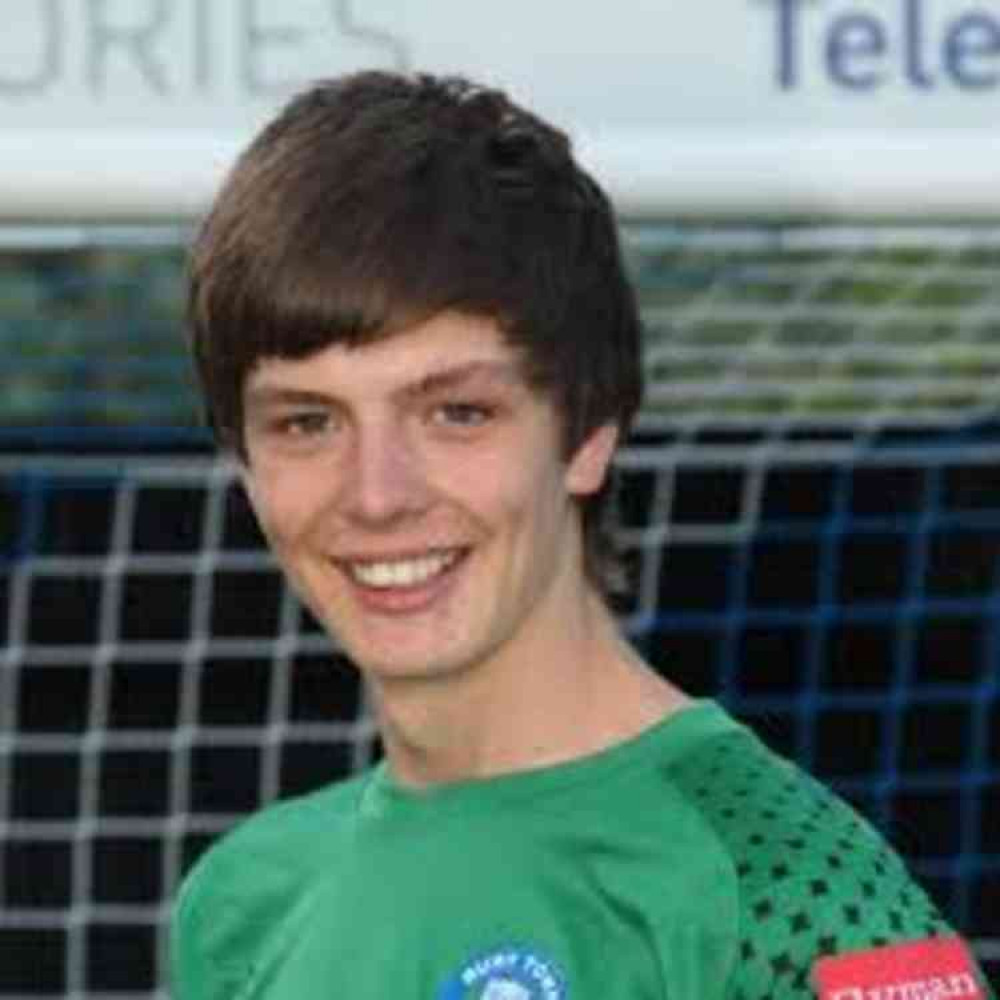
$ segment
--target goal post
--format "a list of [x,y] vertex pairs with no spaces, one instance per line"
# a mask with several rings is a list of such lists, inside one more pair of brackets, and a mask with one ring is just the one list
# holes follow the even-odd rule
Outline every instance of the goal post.
[[[995,198],[995,179],[1000,173],[1000,137],[984,130],[914,131],[885,135],[872,130],[818,129],[801,132],[757,130],[735,139],[731,130],[621,128],[572,132],[580,159],[606,189],[623,219],[702,219],[708,216],[728,221],[852,220],[898,222],[910,220],[979,223],[1000,220],[1000,199]],[[177,129],[69,129],[7,131],[0,140],[0,220],[58,223],[75,220],[95,222],[171,222],[197,219],[247,139],[243,132]]]

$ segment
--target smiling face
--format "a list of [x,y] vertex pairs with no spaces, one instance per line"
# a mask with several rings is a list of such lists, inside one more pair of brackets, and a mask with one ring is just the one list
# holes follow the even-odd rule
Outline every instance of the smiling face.
[[581,551],[579,512],[573,498],[596,491],[603,481],[616,436],[610,426],[596,430],[567,462],[562,454],[560,421],[551,402],[526,384],[515,352],[491,320],[448,311],[400,334],[356,347],[334,345],[302,360],[262,359],[245,385],[246,487],[265,534],[298,593],[359,666],[375,681],[437,677],[464,671],[514,652],[522,660],[551,648],[574,604],[588,593]]

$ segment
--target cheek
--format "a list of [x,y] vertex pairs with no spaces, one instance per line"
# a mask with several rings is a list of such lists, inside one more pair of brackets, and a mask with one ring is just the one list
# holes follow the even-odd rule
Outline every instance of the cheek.
[[453,457],[440,465],[429,478],[439,486],[439,495],[448,497],[487,522],[496,525],[532,517],[551,487],[551,473],[528,448],[522,449],[494,449],[464,456],[458,462]]
[[553,463],[539,461],[528,451],[513,461],[486,471],[476,478],[476,490],[480,508],[497,528],[513,535],[515,544],[519,543],[526,548],[526,558],[533,559],[554,544],[559,544],[561,536],[561,523],[566,510],[567,498],[562,483],[560,467]]

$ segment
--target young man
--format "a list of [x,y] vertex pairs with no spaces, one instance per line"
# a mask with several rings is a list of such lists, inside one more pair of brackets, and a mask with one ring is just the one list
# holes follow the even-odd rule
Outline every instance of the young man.
[[841,802],[770,752],[712,702],[694,702],[643,664],[620,636],[604,596],[609,559],[600,525],[613,450],[628,432],[641,392],[638,321],[607,199],[573,160],[566,137],[495,92],[459,80],[363,73],[316,86],[295,100],[263,131],[237,164],[202,230],[193,253],[191,307],[194,352],[215,432],[241,463],[245,485],[265,533],[296,591],[356,663],[371,687],[387,758],[369,774],[266,809],[216,845],[190,874],[175,911],[174,1000],[418,1000],[639,1000],[798,1000],[820,992],[846,1000],[943,981],[953,996],[986,996],[967,953],[880,838]]

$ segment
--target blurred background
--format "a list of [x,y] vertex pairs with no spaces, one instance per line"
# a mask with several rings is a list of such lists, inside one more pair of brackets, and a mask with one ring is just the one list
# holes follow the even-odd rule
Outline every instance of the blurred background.
[[233,478],[203,431],[183,343],[184,249],[226,165],[262,119],[308,79],[365,66],[462,72],[503,87],[569,129],[584,160],[614,196],[647,330],[648,402],[618,465],[621,488],[613,519],[633,580],[621,623],[650,661],[691,692],[719,698],[774,746],[834,785],[890,837],[953,923],[970,938],[991,975],[1000,978],[1000,422],[1000,211],[992,195],[1000,153],[994,138],[1000,71],[1000,17],[953,0],[867,8],[834,0],[718,0],[693,10],[636,1],[581,11],[571,3],[489,5],[371,0],[364,3],[261,0],[27,0],[8,16],[0,43],[0,766],[0,997],[166,997],[164,927],[178,879],[211,841],[260,804],[315,787],[373,762],[380,750],[355,673],[283,586]]

